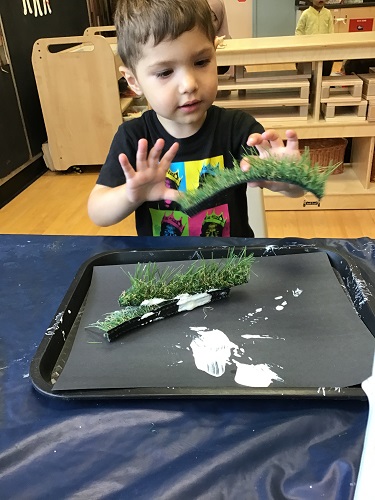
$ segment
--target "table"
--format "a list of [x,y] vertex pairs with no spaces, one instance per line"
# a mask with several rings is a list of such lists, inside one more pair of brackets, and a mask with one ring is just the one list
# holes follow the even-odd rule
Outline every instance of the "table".
[[[353,498],[368,414],[368,402],[325,399],[307,400],[206,399],[74,401],[49,398],[35,391],[29,380],[29,365],[44,333],[81,264],[95,254],[115,249],[178,248],[216,245],[224,239],[175,239],[161,238],[0,235],[1,274],[0,345],[1,423],[0,446],[0,497],[33,500],[56,498],[109,499],[137,498],[142,499],[299,499],[336,498],[342,500]],[[328,242],[336,248],[345,249],[360,260],[363,266],[373,272],[375,268],[375,240],[362,238],[357,240],[306,240],[310,242]],[[235,238],[226,240],[230,245],[250,243],[277,244],[278,240],[248,240]]]

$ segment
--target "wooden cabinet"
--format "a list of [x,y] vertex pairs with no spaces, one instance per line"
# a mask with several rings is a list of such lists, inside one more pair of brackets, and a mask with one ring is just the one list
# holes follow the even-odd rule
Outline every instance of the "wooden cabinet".
[[[334,23],[335,33],[346,33],[356,31],[362,31],[375,30],[375,6],[363,6],[355,8],[347,8],[331,9]],[[362,22],[357,22],[354,20],[362,20]]]
[[[311,63],[310,92],[307,116],[297,116],[291,112],[284,113],[279,117],[273,110],[272,106],[263,108],[254,106],[254,97],[250,92],[256,90],[254,82],[241,80],[240,84],[232,78],[220,84],[219,89],[228,90],[233,89],[230,96],[220,98],[216,101],[217,105],[246,109],[258,119],[267,128],[276,128],[284,136],[287,129],[295,128],[300,138],[326,138],[343,137],[352,138],[351,166],[346,168],[343,174],[332,176],[327,184],[326,195],[319,205],[314,203],[314,197],[308,194],[303,199],[292,199],[265,190],[264,194],[266,210],[358,209],[365,208],[375,209],[375,184],[370,181],[375,139],[375,122],[369,122],[365,117],[348,115],[326,120],[322,114],[322,103],[325,99],[325,95],[322,73],[323,60],[333,60],[371,58],[375,52],[375,31],[364,33],[348,33],[344,35],[315,35],[299,37],[278,37],[251,39],[238,39],[226,40],[225,46],[217,50],[217,65],[232,65],[242,68],[243,66],[284,65],[291,63]],[[277,85],[287,76],[281,72]],[[302,93],[296,98],[303,99]],[[258,88],[262,86],[258,81]]]
[[121,77],[118,71],[119,62],[117,54],[116,40],[98,35],[88,35],[83,36],[39,39],[34,46],[32,56],[33,67],[48,137],[48,154],[45,147],[46,162],[51,170],[67,170],[70,166],[96,165],[104,162],[114,135],[123,119],[123,113],[131,103],[132,99],[121,99],[117,80]]

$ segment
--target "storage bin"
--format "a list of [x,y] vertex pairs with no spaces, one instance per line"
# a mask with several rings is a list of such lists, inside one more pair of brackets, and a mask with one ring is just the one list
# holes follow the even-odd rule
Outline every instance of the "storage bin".
[[323,138],[321,139],[303,139],[299,140],[300,151],[303,152],[306,146],[309,148],[311,161],[312,165],[319,164],[323,170],[330,164],[338,164],[337,168],[331,174],[341,174],[344,170],[344,159],[345,151],[348,141],[344,138]]

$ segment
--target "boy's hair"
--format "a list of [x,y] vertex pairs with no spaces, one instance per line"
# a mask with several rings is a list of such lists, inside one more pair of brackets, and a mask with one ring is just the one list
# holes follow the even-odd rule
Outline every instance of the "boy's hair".
[[196,27],[206,34],[208,39],[214,43],[215,35],[215,29],[212,22],[211,11],[206,0],[118,0],[115,13],[115,21],[119,54],[125,66],[134,72],[138,61],[142,55],[143,46],[151,39],[156,46],[164,40],[175,40],[186,31],[190,31]]

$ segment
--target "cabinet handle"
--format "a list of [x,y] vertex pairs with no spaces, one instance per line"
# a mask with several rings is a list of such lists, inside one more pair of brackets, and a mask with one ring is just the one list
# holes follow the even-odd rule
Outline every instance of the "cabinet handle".
[[340,22],[343,22],[341,23],[346,24],[347,22],[347,16],[344,17],[340,18],[338,18],[334,17],[334,23],[337,24]]

